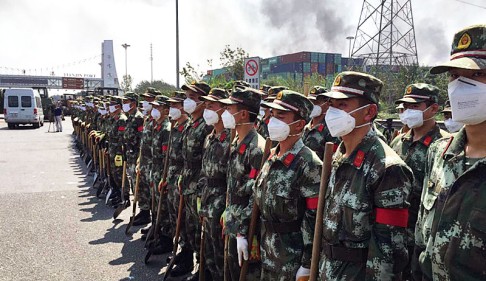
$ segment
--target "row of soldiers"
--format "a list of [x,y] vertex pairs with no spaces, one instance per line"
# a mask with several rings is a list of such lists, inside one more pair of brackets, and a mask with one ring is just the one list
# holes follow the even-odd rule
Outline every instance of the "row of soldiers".
[[151,228],[142,229],[151,254],[174,253],[165,275],[175,277],[187,274],[195,268],[194,259],[199,265],[197,274],[189,275],[186,280],[356,280],[486,280],[486,242],[486,189],[484,185],[486,148],[486,50],[486,25],[475,25],[460,31],[454,35],[450,61],[430,69],[432,74],[448,72],[450,76],[448,91],[450,103],[442,112],[451,115],[445,125],[454,135],[441,130],[434,119],[439,110],[438,99],[439,89],[429,84],[415,83],[406,87],[403,97],[395,102],[404,109],[399,116],[405,126],[389,145],[373,123],[379,112],[379,101],[383,82],[369,74],[347,71],[337,75],[330,91],[315,86],[307,97],[284,87],[272,87],[255,90],[238,81],[231,91],[211,87],[203,82],[188,83],[170,97],[151,91],[143,94],[142,112],[137,108],[139,97],[133,93],[80,106],[73,121],[80,140],[91,154],[96,155],[96,146],[104,147],[99,167],[107,167],[106,178],[113,191],[106,195],[117,209],[129,206],[129,189],[133,189],[141,211],[129,222],[136,226],[151,223]]

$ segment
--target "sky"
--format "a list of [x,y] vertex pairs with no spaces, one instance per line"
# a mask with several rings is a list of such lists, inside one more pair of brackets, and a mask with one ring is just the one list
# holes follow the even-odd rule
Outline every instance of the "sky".
[[[141,81],[151,79],[150,54],[150,43],[153,49],[153,78],[176,85],[175,36],[175,0],[0,0],[0,74],[20,74],[24,68],[27,75],[48,75],[53,71],[56,76],[62,76],[66,73],[101,76],[101,43],[105,40],[113,40],[117,73],[120,80],[125,73],[125,49],[120,45],[127,43],[128,74],[132,76],[135,85]],[[200,71],[211,69],[206,60],[213,60],[212,68],[219,68],[219,54],[227,44],[233,48],[241,47],[252,56],[268,57],[303,51],[325,52],[348,54],[347,35],[355,36],[363,1],[354,0],[179,0],[180,49],[180,67],[189,62]],[[432,65],[448,59],[453,33],[471,24],[486,23],[486,8],[466,4],[458,0],[432,0],[422,1],[412,0],[419,65]],[[472,4],[486,7],[486,0],[463,0]]]

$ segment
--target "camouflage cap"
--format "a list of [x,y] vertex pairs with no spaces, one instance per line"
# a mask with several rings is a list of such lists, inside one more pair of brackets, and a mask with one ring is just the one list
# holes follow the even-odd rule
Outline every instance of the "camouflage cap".
[[260,91],[263,92],[264,95],[268,95],[268,92],[271,87],[271,86],[264,84],[260,86]]
[[145,93],[140,96],[146,97],[153,98],[156,96],[156,89],[151,87],[148,87],[145,92]]
[[122,99],[118,96],[112,96],[110,99],[110,105],[121,105],[122,103]]
[[164,95],[157,95],[154,101],[150,102],[150,104],[157,106],[165,105],[169,105],[168,104],[169,97],[168,97]]
[[334,81],[330,92],[324,94],[324,95],[334,99],[344,99],[356,97],[361,97],[370,101],[373,103],[378,104],[381,91],[383,87],[383,82],[377,78],[371,75],[363,73],[351,71],[347,71],[341,73],[337,75]]
[[312,112],[313,106],[312,102],[308,98],[301,94],[297,92],[289,90],[283,90],[278,93],[273,102],[265,101],[261,106],[268,107],[274,109],[286,111],[291,111],[303,118],[306,122],[310,122],[310,113]]
[[436,103],[438,102],[438,97],[440,92],[439,88],[436,87],[430,84],[422,83],[416,83],[407,86],[403,97],[395,102],[395,104],[404,103],[419,103],[429,101]]
[[317,100],[317,96],[323,93],[325,93],[329,91],[325,88],[321,86],[314,86],[310,89],[308,97],[307,98],[311,100]]
[[207,83],[203,81],[199,81],[197,82],[195,81],[190,84],[186,84],[182,86],[182,90],[186,90],[184,91],[190,90],[198,94],[202,95],[206,95],[210,93],[211,88]]
[[228,105],[236,104],[240,104],[246,106],[253,113],[257,114],[259,110],[261,101],[261,93],[257,90],[249,87],[241,88],[237,87],[231,94],[230,97],[225,99],[220,100],[218,101],[222,103]]
[[121,98],[125,100],[138,101],[138,97],[139,97],[136,93],[132,92],[126,92],[124,96],[122,97]]
[[430,74],[439,74],[447,71],[451,68],[457,68],[475,70],[486,69],[486,24],[480,24],[467,27],[455,34],[453,39],[451,52],[449,61],[430,69]]
[[450,106],[450,102],[448,99],[445,103],[444,108],[442,111],[442,113],[452,113],[451,104]]
[[239,87],[241,88],[250,87],[250,84],[248,82],[241,80],[237,80],[233,82],[233,88]]
[[202,101],[203,100],[210,101],[219,101],[219,100],[228,98],[228,93],[225,89],[219,88],[212,88],[207,96],[201,96]]
[[270,101],[274,100],[276,96],[280,91],[284,90],[288,90],[289,88],[285,86],[273,86],[269,88],[268,93],[268,97],[264,99],[266,100],[264,101]]
[[403,103],[400,103],[394,108],[398,110],[401,109],[405,109]]
[[173,94],[173,96],[169,98],[168,102],[175,103],[182,103],[186,98],[185,92],[183,91],[174,91]]

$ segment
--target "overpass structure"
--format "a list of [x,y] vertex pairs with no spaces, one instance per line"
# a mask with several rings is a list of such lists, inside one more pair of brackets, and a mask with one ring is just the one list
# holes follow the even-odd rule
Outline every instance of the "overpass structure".
[[69,77],[61,76],[41,76],[19,75],[8,75],[0,74],[0,88],[12,88],[16,87],[21,88],[33,87],[37,88],[60,89],[87,90],[94,90],[98,88],[119,88],[119,83],[116,71],[112,40],[105,40],[102,45],[101,78],[96,78],[89,75],[84,76],[80,75],[70,75]]

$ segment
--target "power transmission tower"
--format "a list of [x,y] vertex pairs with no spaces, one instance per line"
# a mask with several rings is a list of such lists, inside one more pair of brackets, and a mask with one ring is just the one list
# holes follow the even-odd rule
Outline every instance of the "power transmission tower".
[[391,70],[409,66],[418,66],[418,60],[411,0],[364,0],[358,25],[352,49],[352,58],[360,57],[364,59],[364,64],[368,66],[389,66]]

